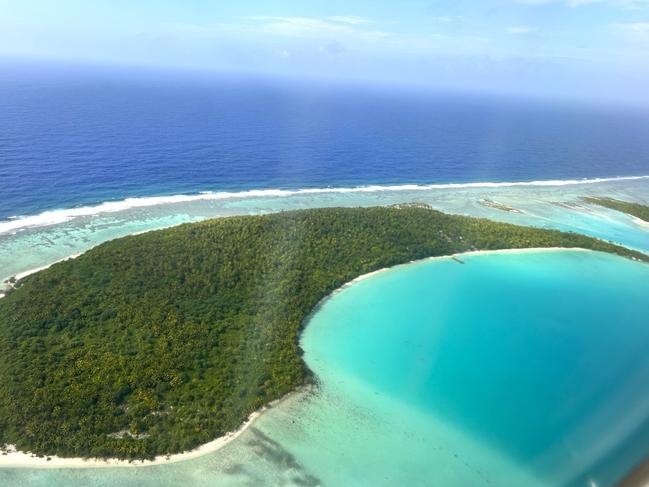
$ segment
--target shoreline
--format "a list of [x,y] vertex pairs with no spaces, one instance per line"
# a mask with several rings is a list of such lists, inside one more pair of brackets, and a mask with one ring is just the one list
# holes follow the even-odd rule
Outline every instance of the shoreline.
[[294,188],[255,188],[238,190],[204,191],[163,195],[139,196],[127,196],[122,199],[102,201],[85,206],[47,210],[38,213],[4,218],[0,218],[0,234],[13,233],[29,228],[53,225],[67,222],[76,218],[113,213],[135,208],[145,208],[153,206],[201,201],[218,201],[262,197],[287,197],[303,195],[361,193],[370,193],[437,190],[488,189],[526,187],[554,187],[592,185],[649,179],[649,175],[632,175],[626,176],[592,177],[581,178],[525,180],[521,181],[486,181],[434,183],[419,183],[407,182],[399,184],[379,183],[351,186],[329,186]]
[[53,455],[39,457],[32,454],[13,449],[13,445],[7,445],[8,449],[7,453],[0,453],[0,469],[13,468],[54,469],[117,468],[131,468],[150,467],[171,464],[195,459],[222,449],[241,435],[265,412],[294,396],[308,391],[309,386],[303,386],[251,413],[247,419],[237,430],[229,432],[207,443],[202,444],[190,451],[167,455],[158,455],[152,460],[126,460],[114,458],[106,459],[73,457],[73,458],[60,457]]
[[[21,272],[14,275],[4,277],[0,283],[0,299],[4,297],[8,292],[15,288],[15,284],[22,279],[36,273],[49,268],[50,267],[55,264],[79,257],[103,242],[101,242],[89,248],[84,251],[69,255],[46,265]],[[141,235],[149,232],[162,230],[173,227],[178,225],[171,225],[169,226],[165,226],[158,228],[139,231],[131,233],[119,238]],[[15,281],[14,283],[7,282],[14,277]]]
[[19,273],[14,276],[17,282],[24,278],[28,276],[36,273],[42,270],[48,269],[50,267],[58,263],[73,259],[79,257],[83,253],[76,253],[63,258],[56,261],[50,264],[40,267],[32,269]]
[[358,282],[366,279],[383,272],[414,264],[430,261],[447,259],[456,261],[460,264],[466,264],[458,258],[469,256],[481,255],[520,253],[551,252],[560,251],[592,252],[594,250],[577,247],[531,247],[529,248],[519,248],[469,251],[440,256],[425,257],[421,259],[415,260],[389,267],[385,267],[360,276],[344,284],[325,297],[323,301],[327,299],[334,294]]
[[577,247],[531,247],[529,248],[495,249],[491,250],[474,250],[445,255],[427,257],[388,267],[384,267],[368,273],[359,276],[345,283],[331,292],[320,300],[309,314],[304,318],[304,325],[300,330],[300,349],[301,347],[301,336],[302,332],[312,318],[321,308],[326,302],[340,292],[359,282],[379,274],[406,266],[437,260],[447,259],[456,261],[459,265],[463,265],[467,263],[459,259],[463,257],[477,255],[482,255],[518,253],[553,252],[560,251],[593,252],[593,250]]
[[634,223],[638,226],[646,230],[649,230],[649,222],[646,221],[642,219],[632,215],[630,215],[633,222]]
[[[80,253],[72,254],[63,258],[53,262],[50,264],[36,268],[30,269],[14,275],[14,276],[5,277],[1,284],[5,287],[0,288],[0,299],[4,297],[6,293],[14,289],[16,283],[28,276],[49,268],[50,267],[58,263],[73,259],[78,257],[84,253],[82,252]],[[16,280],[12,283],[8,281],[12,278]]]

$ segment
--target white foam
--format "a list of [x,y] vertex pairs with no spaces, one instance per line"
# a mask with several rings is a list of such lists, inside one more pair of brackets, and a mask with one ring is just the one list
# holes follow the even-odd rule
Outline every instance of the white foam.
[[68,209],[46,211],[37,215],[27,216],[17,218],[13,217],[0,223],[0,233],[14,232],[20,229],[64,223],[75,218],[123,211],[129,209],[201,201],[273,197],[286,197],[298,195],[319,194],[362,193],[412,191],[420,191],[440,189],[458,189],[516,187],[523,186],[540,186],[544,187],[595,184],[609,182],[649,179],[649,175],[639,176],[562,180],[543,180],[523,182],[485,182],[463,183],[431,184],[372,185],[352,187],[307,188],[294,190],[274,189],[264,189],[235,192],[203,192],[196,194],[183,194],[168,196],[164,196],[129,198],[119,201],[109,201],[97,205]]

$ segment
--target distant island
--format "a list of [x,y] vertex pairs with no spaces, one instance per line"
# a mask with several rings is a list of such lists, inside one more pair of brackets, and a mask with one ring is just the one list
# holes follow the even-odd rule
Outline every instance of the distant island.
[[494,201],[490,199],[483,199],[478,202],[486,207],[496,209],[502,211],[514,213],[524,213],[520,210],[505,204]]
[[446,214],[415,204],[395,207],[314,209],[259,216],[221,218],[128,237],[104,243],[80,256],[19,280],[0,302],[0,443],[34,454],[104,458],[143,459],[190,450],[238,428],[253,411],[314,380],[301,357],[298,338],[306,319],[324,297],[360,275],[419,259],[479,250],[542,248],[584,248],[649,262],[647,255],[581,235]]
[[590,197],[586,197],[582,199],[591,204],[601,206],[628,214],[648,224],[649,224],[649,206],[608,198]]

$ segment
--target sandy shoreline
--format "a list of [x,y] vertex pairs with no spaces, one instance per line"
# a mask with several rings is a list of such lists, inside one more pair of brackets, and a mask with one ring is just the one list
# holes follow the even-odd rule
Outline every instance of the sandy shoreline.
[[[217,451],[238,437],[260,417],[262,413],[293,395],[303,392],[304,389],[298,389],[252,413],[248,418],[238,429],[190,451],[178,454],[157,456],[154,460],[132,461],[115,459],[77,458],[64,458],[55,456],[43,457],[36,457],[29,453],[14,450],[10,447],[6,454],[0,454],[0,468],[75,468],[142,467],[169,464],[192,459]],[[326,301],[339,292],[361,281],[386,271],[422,262],[446,259],[459,261],[460,257],[466,256],[488,254],[527,253],[559,251],[568,251],[591,252],[587,249],[576,248],[550,247],[540,248],[505,249],[470,251],[442,256],[433,256],[381,269],[359,276],[343,285],[322,299],[310,314],[304,319],[307,324],[311,317]],[[50,265],[16,274],[17,280],[49,267]],[[74,258],[82,254],[76,254],[60,260],[58,262]]]
[[[13,276],[7,276],[5,279],[9,279],[14,278],[16,282],[30,275],[46,269],[57,263],[63,262],[80,256],[83,253],[77,253],[63,258],[44,266],[28,270],[17,274]],[[0,288],[0,298],[4,297],[6,292],[14,287],[12,283],[7,284],[7,282],[4,278],[1,284],[5,286],[4,290]]]
[[166,464],[192,459],[219,450],[241,434],[260,416],[263,410],[252,413],[243,425],[236,432],[231,432],[208,443],[204,444],[193,450],[179,454],[164,456],[158,456],[153,460],[138,460],[132,461],[116,459],[76,458],[64,458],[55,456],[39,457],[10,448],[8,453],[0,455],[0,468],[95,468],[118,467],[142,467]]
[[76,258],[83,254],[77,253],[63,258],[56,261],[51,264],[44,266],[19,273],[14,276],[17,281],[18,281],[30,275],[40,271],[48,268],[55,264]]
[[352,285],[357,282],[368,278],[380,273],[405,266],[413,264],[436,260],[455,260],[459,262],[459,258],[469,256],[478,255],[482,255],[520,253],[529,253],[544,252],[565,251],[590,252],[593,250],[574,247],[535,247],[533,248],[520,248],[506,249],[484,250],[469,251],[440,256],[434,256],[416,260],[413,260],[403,264],[398,264],[394,266],[382,268],[377,270],[360,276],[344,284],[328,296],[324,298],[325,300],[331,295]]
[[74,469],[81,468],[115,468],[119,467],[126,468],[147,467],[170,464],[193,459],[218,451],[240,436],[267,410],[274,407],[297,394],[303,393],[308,389],[304,387],[290,393],[283,397],[272,402],[251,414],[245,422],[236,430],[207,443],[201,445],[193,450],[177,454],[155,456],[155,460],[136,460],[132,461],[119,459],[75,458],[66,458],[54,456],[38,457],[28,453],[17,451],[10,447],[6,454],[0,454],[0,468],[36,468],[53,469],[70,468]]
[[379,269],[359,276],[347,282],[321,299],[307,316],[303,323],[308,324],[314,314],[316,314],[324,304],[338,293],[355,284],[378,274],[414,264],[437,260],[454,260],[459,263],[465,264],[459,258],[473,255],[492,254],[527,253],[564,251],[591,252],[593,250],[575,247],[535,247],[531,248],[524,248],[481,250],[469,251],[440,256],[433,256],[411,261],[405,263]]
[[[11,284],[7,284],[7,280],[13,278],[18,281],[30,275],[46,269],[57,263],[76,258],[84,254],[91,248],[83,252],[75,253],[55,261],[50,264],[36,268],[30,269],[14,275],[3,277],[0,283],[0,298],[4,297],[7,291],[15,287]],[[176,225],[171,225],[153,229],[140,231],[129,234],[128,236],[135,236],[172,227]]]
[[638,226],[644,229],[649,229],[649,222],[646,221],[637,217],[631,215],[632,221]]

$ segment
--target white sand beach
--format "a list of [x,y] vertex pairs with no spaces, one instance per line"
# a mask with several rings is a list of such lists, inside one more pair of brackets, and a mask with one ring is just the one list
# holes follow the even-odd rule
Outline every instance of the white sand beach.
[[236,430],[198,447],[193,450],[177,454],[161,455],[152,460],[136,460],[132,461],[117,459],[78,458],[64,458],[55,456],[39,457],[32,454],[14,450],[13,446],[8,446],[7,451],[0,454],[0,468],[73,468],[144,467],[174,463],[193,459],[219,450],[237,438],[249,428],[264,412],[297,394],[304,394],[309,388],[304,387],[290,393],[283,397],[272,402],[251,414],[245,422]]
[[646,221],[634,216],[632,216],[632,221],[638,226],[644,229],[645,229],[649,230],[649,222]]
[[140,460],[132,461],[116,459],[76,458],[65,458],[54,456],[38,457],[28,453],[17,451],[10,446],[7,452],[0,455],[0,468],[15,468],[19,467],[30,468],[93,468],[116,467],[141,467],[165,464],[188,460],[219,450],[243,433],[261,414],[263,410],[252,413],[248,419],[238,430],[231,432],[208,443],[204,444],[193,450],[179,454],[163,456],[158,456],[153,460]]
[[[435,260],[442,260],[446,259],[457,260],[463,257],[475,255],[492,254],[526,253],[549,252],[559,251],[563,252],[567,251],[592,252],[590,249],[578,248],[550,247],[538,247],[533,248],[504,249],[488,250],[480,250],[463,252],[449,255],[428,257],[423,259],[410,261],[410,262],[380,269],[360,276],[350,281],[334,291],[334,293],[346,288],[360,281],[371,277],[379,273],[417,263]],[[329,297],[324,297],[325,300]]]
[[[43,266],[25,271],[12,276],[7,277],[7,279],[11,277],[15,278],[15,282],[19,281],[24,278],[30,275],[34,274],[38,272],[46,269],[57,263],[73,259],[83,254],[81,253],[77,253],[63,258],[45,266]],[[0,299],[5,295],[0,288]],[[11,289],[13,286],[13,284],[8,284],[6,289]]]

